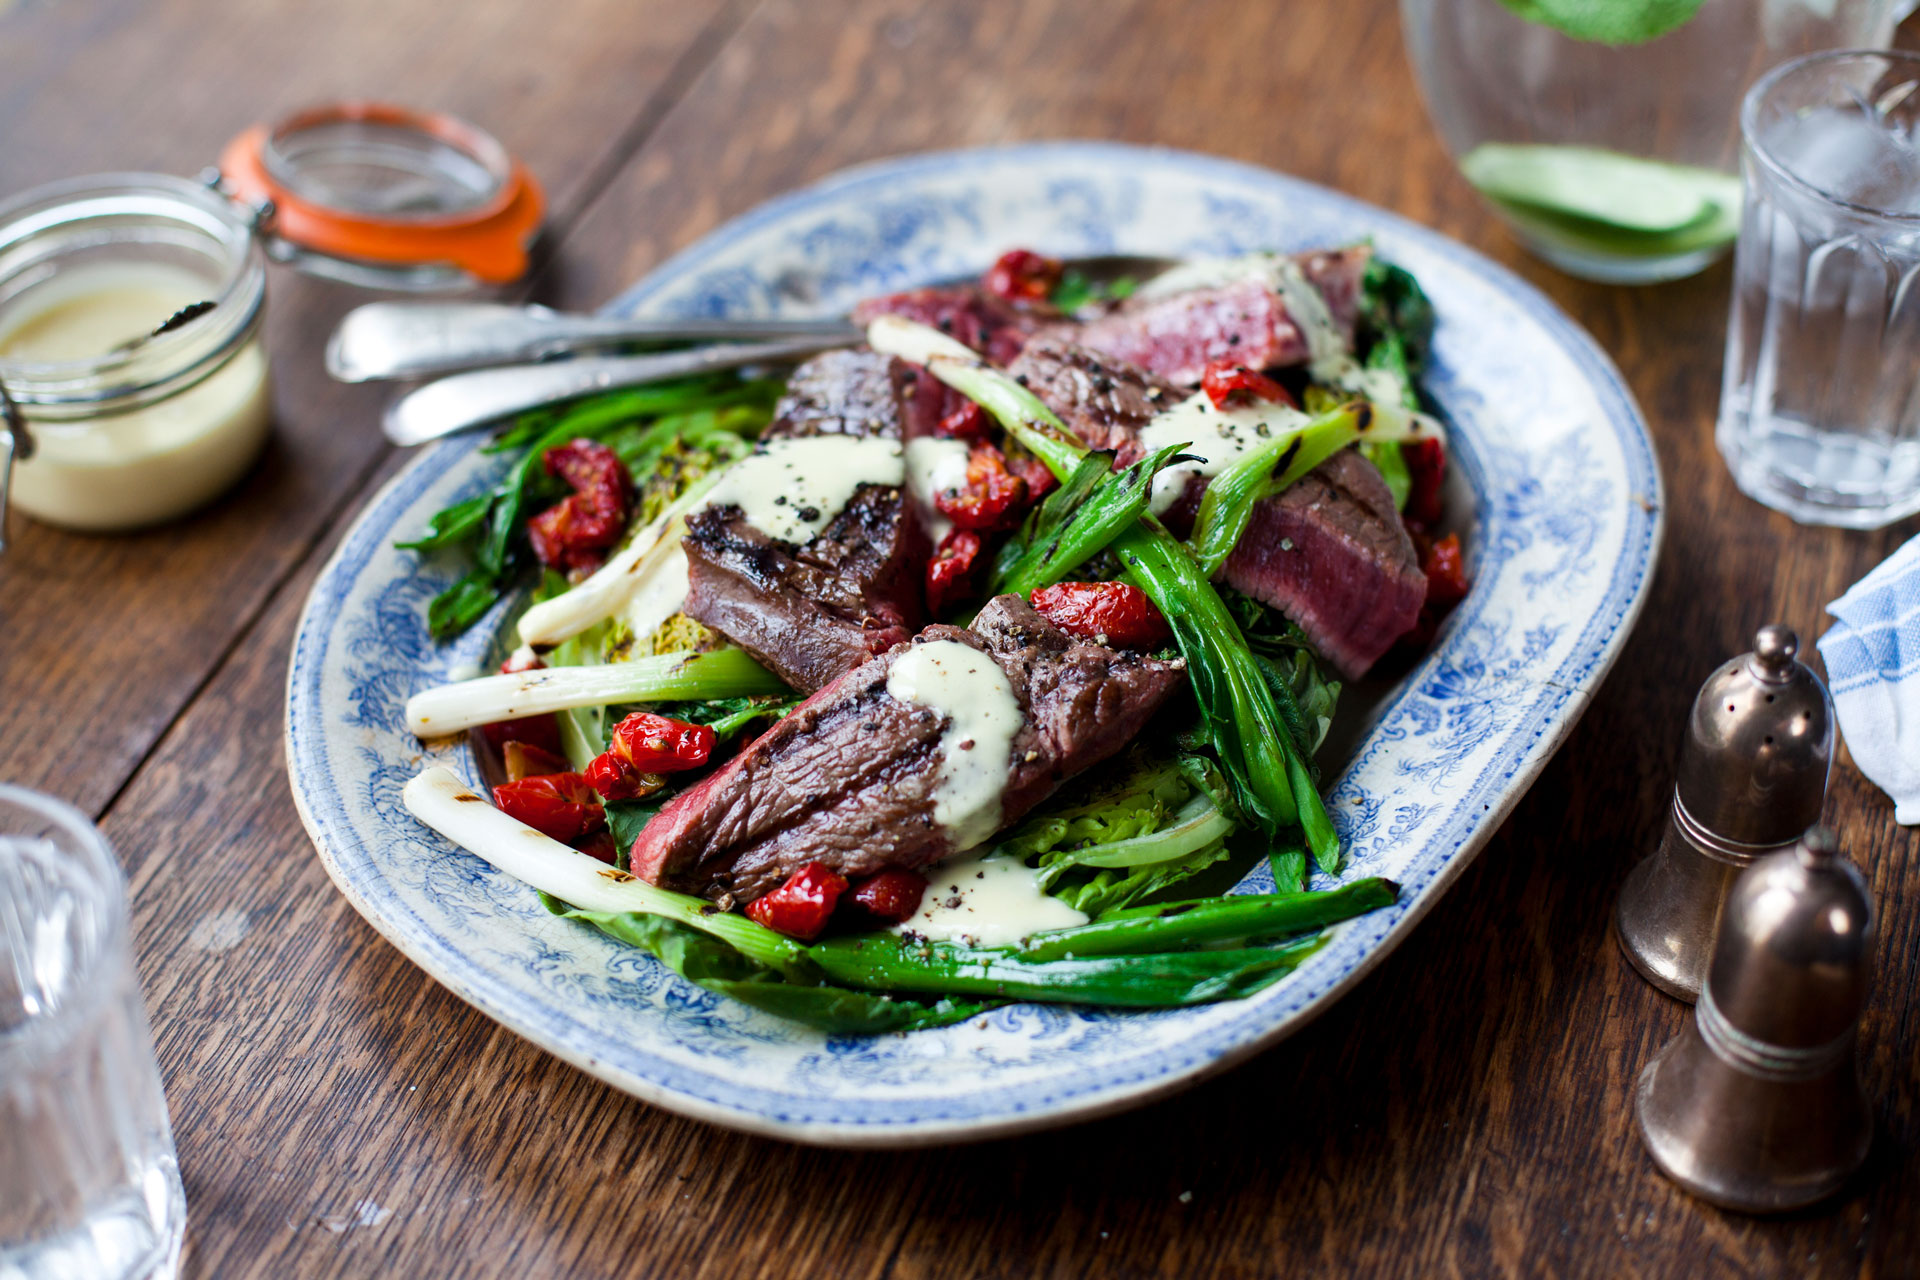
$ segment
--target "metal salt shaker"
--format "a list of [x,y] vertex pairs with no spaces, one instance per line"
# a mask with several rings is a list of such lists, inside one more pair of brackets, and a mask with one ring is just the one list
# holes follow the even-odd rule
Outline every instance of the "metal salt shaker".
[[1660,1169],[1690,1192],[1722,1207],[1747,1212],[1784,1211],[1813,1203],[1836,1191],[1865,1160],[1872,1140],[1872,1120],[1855,1061],[1855,1030],[1867,991],[1876,914],[1860,871],[1837,854],[1828,832],[1815,828],[1797,847],[1768,856],[1741,874],[1728,899],[1705,987],[1689,1027],[1657,1056],[1640,1077],[1636,1109],[1642,1135]]
[[1668,825],[1658,850],[1630,873],[1617,907],[1616,928],[1621,947],[1643,976],[1667,993],[1691,1002],[1698,998],[1724,903],[1736,877],[1759,859],[1791,845],[1821,815],[1833,752],[1833,706],[1823,682],[1797,658],[1798,638],[1786,627],[1771,624],[1757,632],[1753,651],[1724,664],[1703,685],[1690,716]]

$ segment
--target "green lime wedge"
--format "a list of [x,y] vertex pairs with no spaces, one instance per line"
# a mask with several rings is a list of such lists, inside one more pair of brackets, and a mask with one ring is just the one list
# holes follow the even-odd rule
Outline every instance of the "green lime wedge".
[[1631,232],[1575,216],[1557,214],[1514,202],[1498,202],[1513,221],[1539,239],[1583,253],[1626,258],[1665,258],[1682,256],[1731,244],[1739,233],[1740,207],[1713,205],[1705,217],[1672,232],[1654,233]]
[[1462,174],[1489,198],[1546,214],[1581,220],[1636,235],[1674,234],[1714,219],[1721,210],[1739,208],[1741,185],[1737,177],[1708,169],[1657,162],[1610,151],[1584,147],[1489,143],[1474,148],[1461,161]]

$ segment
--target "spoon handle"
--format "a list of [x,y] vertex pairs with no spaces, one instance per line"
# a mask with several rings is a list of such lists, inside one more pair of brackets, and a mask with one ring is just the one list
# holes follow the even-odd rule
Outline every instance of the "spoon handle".
[[860,341],[860,329],[842,318],[808,320],[642,319],[564,314],[542,307],[483,303],[377,302],[354,309],[338,325],[326,348],[326,368],[335,379],[349,382],[410,379],[462,370],[534,361],[571,351],[634,342],[735,342],[783,339],[817,339],[820,349]]
[[4,553],[7,545],[7,515],[14,463],[27,460],[34,453],[34,441],[26,425],[25,418],[3,384],[0,384],[0,553]]
[[790,338],[775,342],[724,344],[650,355],[615,357],[588,357],[552,363],[493,368],[453,374],[400,396],[388,406],[382,425],[385,436],[396,445],[411,446],[480,427],[514,414],[593,393],[749,364],[788,362],[845,343],[843,334]]

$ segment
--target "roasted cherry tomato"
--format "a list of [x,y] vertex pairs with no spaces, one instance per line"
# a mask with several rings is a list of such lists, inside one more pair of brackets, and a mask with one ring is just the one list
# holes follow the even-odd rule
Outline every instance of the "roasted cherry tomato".
[[1450,534],[1427,545],[1422,559],[1422,567],[1427,579],[1426,605],[1446,609],[1459,602],[1468,593],[1469,585],[1465,571],[1463,551],[1457,534]]
[[[509,742],[519,742],[556,756],[564,754],[557,718],[552,713],[515,720],[494,722],[479,726],[479,731],[495,749],[503,754]],[[545,664],[536,656],[510,656],[500,668],[502,674],[511,674],[544,668]]]
[[1249,404],[1257,400],[1276,402],[1296,407],[1293,397],[1277,382],[1256,370],[1230,360],[1218,360],[1209,364],[1203,373],[1202,389],[1217,409],[1224,410],[1236,404]]
[[602,797],[611,800],[635,799],[658,790],[666,783],[663,774],[699,767],[709,761],[717,741],[714,729],[649,713],[636,712],[623,719],[613,730],[609,750],[591,761],[585,776]]
[[984,283],[989,292],[1013,302],[1045,302],[1063,278],[1063,263],[1030,251],[1016,249],[1003,254],[987,272]]
[[972,595],[977,590],[976,579],[982,556],[983,543],[978,533],[963,529],[954,529],[944,538],[927,567],[926,596],[928,611],[935,619],[949,613],[954,605]]
[[840,898],[849,888],[848,880],[823,863],[817,861],[806,864],[797,870],[778,888],[748,904],[745,913],[753,920],[767,928],[802,941],[812,941],[824,931]]
[[690,723],[650,713],[636,712],[625,717],[613,730],[611,751],[642,772],[667,773],[699,767],[709,760],[716,744],[716,732],[709,726]]
[[509,781],[518,781],[531,777],[547,776],[570,771],[571,766],[563,756],[534,744],[518,740],[510,740],[505,743],[502,752],[504,766]]
[[596,791],[610,800],[633,800],[659,790],[667,781],[659,775],[700,768],[714,755],[714,731],[708,727],[645,712],[636,712],[612,728],[612,745],[588,763],[588,780]]
[[603,800],[614,801],[638,799],[653,794],[665,786],[666,778],[661,774],[644,772],[627,763],[614,753],[610,751],[592,759],[582,774]]
[[1009,440],[1002,449],[1007,469],[1027,484],[1026,502],[1030,505],[1038,502],[1058,487],[1058,480],[1040,459],[1016,442]]
[[906,869],[890,867],[858,883],[848,896],[847,901],[865,915],[889,924],[900,923],[912,917],[917,910],[927,885],[926,879],[917,873]]
[[598,568],[607,549],[616,543],[626,527],[632,484],[625,466],[611,448],[590,440],[580,439],[547,450],[542,461],[548,474],[565,480],[576,492],[528,520],[529,536],[536,555],[543,565],[566,571]]
[[1407,522],[1430,527],[1440,520],[1442,513],[1442,486],[1445,474],[1445,450],[1438,439],[1426,439],[1402,444],[1402,457],[1408,469],[1411,483],[1404,514]]
[[1007,527],[1016,522],[1027,501],[1026,481],[1008,471],[1005,457],[997,446],[984,441],[976,441],[970,446],[965,490],[935,492],[933,505],[960,529],[991,530]]
[[582,841],[605,827],[604,811],[585,778],[575,773],[559,774],[529,778],[496,786],[493,790],[495,805],[510,816],[554,839],[570,844]]
[[1115,582],[1066,582],[1034,591],[1031,600],[1035,609],[1064,631],[1098,643],[1139,650],[1161,649],[1172,641],[1172,632],[1162,613],[1144,593],[1131,585]]
[[936,428],[937,434],[943,437],[976,440],[985,439],[989,433],[990,424],[986,414],[976,402],[960,396],[960,404],[942,416]]

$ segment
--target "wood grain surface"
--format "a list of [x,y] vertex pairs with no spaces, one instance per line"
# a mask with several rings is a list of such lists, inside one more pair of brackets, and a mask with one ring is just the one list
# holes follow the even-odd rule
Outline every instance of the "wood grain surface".
[[362,922],[329,884],[292,811],[280,745],[286,656],[297,610],[343,522],[397,460],[377,444],[377,394],[326,384],[318,349],[350,294],[276,274],[272,342],[280,386],[276,448],[242,492],[186,523],[130,538],[81,538],[15,523],[16,549],[0,560],[0,776],[63,794],[98,816],[131,870],[139,955],[188,1187],[190,1275],[1363,1275],[1672,1276],[1920,1275],[1920,934],[1910,910],[1916,839],[1852,767],[1838,768],[1827,814],[1883,905],[1880,971],[1860,1043],[1880,1130],[1871,1166],[1832,1204],[1778,1221],[1720,1213],[1689,1199],[1656,1175],[1631,1127],[1632,1082],[1688,1013],[1634,977],[1607,930],[1620,880],[1659,835],[1685,711],[1701,678],[1768,620],[1819,633],[1825,604],[1917,527],[1858,535],[1801,528],[1738,495],[1711,445],[1728,288],[1725,266],[1680,284],[1631,291],[1574,282],[1523,256],[1454,172],[1425,119],[1388,1],[954,0],[476,3],[168,0],[0,3],[0,188],[122,165],[192,172],[244,123],[317,98],[363,92],[458,111],[489,125],[534,166],[555,196],[554,257],[534,290],[557,305],[591,307],[729,215],[850,163],[922,149],[1041,137],[1096,136],[1204,149],[1325,182],[1442,229],[1536,282],[1613,353],[1652,423],[1671,498],[1665,556],[1640,628],[1582,724],[1502,831],[1406,944],[1319,1021],[1269,1054],[1171,1101],[1069,1130],[931,1153],[853,1154],[804,1149],[714,1130],[631,1101],[501,1030],[433,984]]

